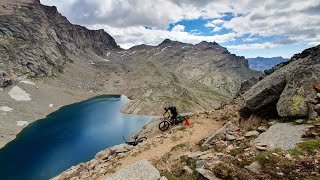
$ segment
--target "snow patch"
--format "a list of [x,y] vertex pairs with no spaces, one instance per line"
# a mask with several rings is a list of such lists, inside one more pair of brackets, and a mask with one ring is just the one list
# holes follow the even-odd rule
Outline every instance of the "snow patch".
[[14,87],[10,90],[8,94],[9,94],[11,98],[17,101],[31,101],[31,99],[30,94],[27,93],[19,87],[17,86]]
[[7,106],[2,106],[1,108],[0,106],[0,111],[11,112],[13,110],[15,110]]
[[28,80],[23,80],[19,82],[21,83],[33,85],[34,85],[36,84]]
[[128,56],[135,54],[136,51],[134,51],[130,53],[129,52]]
[[108,52],[107,54],[107,58],[109,56],[111,52]]
[[156,55],[161,53],[168,48],[172,47],[170,46],[163,48],[160,52],[153,54]]
[[52,106],[53,108],[53,104],[49,104],[50,109]]
[[17,126],[21,126],[28,125],[30,123],[27,121],[17,121],[16,124]]

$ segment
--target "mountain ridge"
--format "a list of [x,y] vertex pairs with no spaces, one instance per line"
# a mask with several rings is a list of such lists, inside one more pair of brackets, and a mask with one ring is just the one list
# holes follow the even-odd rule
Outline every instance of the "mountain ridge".
[[[17,9],[9,6],[6,9],[14,9],[14,14],[2,16],[1,22],[4,26],[1,31],[1,37],[5,43],[0,45],[0,55],[5,62],[1,71],[0,83],[4,86],[10,85],[22,77],[36,78],[50,76],[57,77],[57,81],[52,83],[71,89],[79,89],[107,92],[116,92],[130,96],[136,100],[147,99],[148,103],[142,106],[148,107],[150,99],[158,104],[170,104],[173,96],[178,99],[177,104],[183,106],[181,110],[195,109],[200,110],[219,107],[222,103],[226,103],[236,95],[243,81],[254,76],[260,76],[259,72],[251,71],[248,67],[248,62],[242,57],[231,54],[227,49],[214,42],[202,41],[195,45],[166,39],[157,46],[139,45],[126,50],[119,47],[113,38],[103,30],[89,30],[84,27],[72,24],[58,12],[55,6],[45,6],[36,1],[28,1],[27,4],[19,5]],[[125,111],[129,113],[147,113],[141,109],[140,111]],[[140,89],[146,89],[143,94]],[[152,94],[157,96],[151,99]],[[14,52],[7,51],[9,49]],[[82,72],[90,72],[85,74]]]
[[[249,70],[247,60],[243,57],[232,54],[225,48],[216,43],[202,42],[194,45],[170,40],[166,40],[157,46],[141,45],[127,49],[120,48],[112,37],[102,30],[89,30],[84,27],[71,24],[66,17],[62,16],[55,7],[41,5],[38,1],[11,0],[13,1],[1,1],[0,12],[0,60],[0,99],[5,102],[7,106],[13,107],[15,113],[7,113],[1,114],[3,121],[0,131],[5,133],[4,138],[0,139],[1,146],[15,138],[15,136],[23,127],[14,124],[22,119],[28,122],[32,122],[43,117],[61,106],[104,94],[121,94],[129,97],[133,100],[123,108],[122,112],[131,114],[158,115],[162,114],[162,105],[176,105],[180,112],[190,111],[197,112],[210,111],[229,102],[236,96],[242,82],[255,76],[259,77],[263,73]],[[22,103],[15,101],[8,94],[16,85],[30,95],[32,100]],[[22,84],[22,80],[30,79],[36,86]]]

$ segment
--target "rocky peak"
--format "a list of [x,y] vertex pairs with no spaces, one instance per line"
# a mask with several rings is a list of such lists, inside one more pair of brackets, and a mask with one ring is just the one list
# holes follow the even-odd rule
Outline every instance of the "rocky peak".
[[230,52],[225,48],[221,46],[217,43],[215,42],[211,42],[203,41],[195,45],[199,50],[213,50],[220,53],[225,54],[230,54]]
[[187,43],[183,43],[178,41],[173,41],[169,39],[165,39],[163,42],[158,45],[159,46],[171,46],[180,45],[184,45]]
[[201,41],[201,42],[196,45],[200,45],[207,46],[219,45],[220,46],[219,44],[214,41],[214,42]]

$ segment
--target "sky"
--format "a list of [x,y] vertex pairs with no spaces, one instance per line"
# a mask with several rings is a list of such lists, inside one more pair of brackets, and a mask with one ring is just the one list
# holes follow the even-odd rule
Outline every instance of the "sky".
[[158,45],[166,38],[183,42],[195,44],[204,41],[212,42],[214,41],[227,48],[232,53],[250,58],[258,56],[267,57],[281,56],[286,58],[290,58],[294,54],[298,53],[307,48],[320,44],[320,0],[40,0],[42,4],[56,6],[61,14],[67,17],[71,23],[81,25],[91,29],[103,29],[112,36],[121,47],[126,49],[139,44]]

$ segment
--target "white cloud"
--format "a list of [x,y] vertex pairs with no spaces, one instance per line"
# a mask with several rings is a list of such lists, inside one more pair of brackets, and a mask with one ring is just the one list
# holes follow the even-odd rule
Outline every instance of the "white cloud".
[[214,32],[218,32],[223,28],[221,27],[213,27],[215,28],[211,31]]
[[241,39],[245,42],[249,42],[258,40],[258,38],[253,38],[250,37],[246,38]]
[[178,41],[195,44],[203,41],[207,41],[211,42],[215,41],[219,43],[230,41],[234,39],[239,36],[235,33],[230,33],[221,35],[207,36],[200,36],[187,32],[183,32],[184,26],[180,25],[175,26],[171,31],[164,30],[158,29],[149,29],[142,26],[130,27],[125,28],[113,27],[106,25],[94,25],[89,27],[92,29],[103,29],[116,39],[118,44],[123,48],[129,48],[134,45],[141,44],[157,45],[165,39],[177,40]]
[[185,26],[181,25],[177,25],[173,27],[172,30],[174,32],[183,32],[185,28]]
[[222,25],[225,21],[221,19],[216,19],[212,21],[207,23],[206,25],[205,23],[205,27],[215,27],[219,25]]
[[316,42],[309,42],[308,45],[313,46],[315,46],[320,45],[320,41]]
[[245,50],[258,49],[260,49],[273,48],[279,46],[279,44],[276,44],[268,42],[266,43],[259,43],[249,44],[233,45],[227,46],[228,49]]
[[[142,43],[155,45],[166,38],[187,42],[196,43],[201,40],[223,42],[231,41],[244,35],[250,35],[256,37],[261,37],[278,36],[288,38],[277,42],[265,42],[261,44],[246,44],[235,46],[229,46],[235,48],[245,48],[249,47],[258,48],[268,48],[274,46],[285,45],[299,41],[303,41],[310,45],[314,44],[320,41],[319,33],[320,31],[320,0],[290,0],[285,1],[273,0],[262,1],[258,0],[244,0],[240,1],[228,0],[203,0],[199,1],[189,0],[113,0],[41,0],[42,3],[50,5],[56,5],[59,11],[68,18],[71,22],[83,25],[90,28],[103,27],[108,33],[112,35],[119,44],[123,46],[128,47]],[[196,36],[200,33],[189,32],[185,32],[186,28],[181,25],[176,25],[171,32],[166,30],[170,24],[176,23],[182,20],[190,20],[199,18],[208,19],[207,27],[212,28],[212,32],[217,32],[224,28],[229,29],[228,33],[223,35],[203,36]],[[221,19],[228,13],[232,13],[235,17],[227,21]],[[250,37],[242,40],[246,42],[251,42],[257,39]],[[143,27],[151,27],[151,29],[147,29]]]

